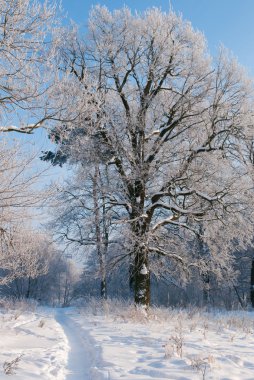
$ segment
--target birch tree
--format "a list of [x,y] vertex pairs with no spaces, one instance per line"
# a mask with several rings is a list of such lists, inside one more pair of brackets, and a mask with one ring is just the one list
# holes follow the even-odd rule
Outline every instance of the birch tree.
[[[114,185],[108,187],[107,202],[118,211],[119,222],[125,225],[125,243],[132,261],[132,274],[135,292],[134,298],[137,305],[148,306],[150,301],[150,270],[163,271],[164,262],[168,262],[170,267],[189,275],[192,267],[207,268],[207,257],[203,258],[191,248],[196,237],[200,237],[200,227],[202,223],[202,239],[209,249],[209,265],[212,272],[219,274],[222,268],[229,268],[232,258],[230,254],[232,247],[243,247],[250,242],[252,235],[253,206],[252,201],[253,195],[252,168],[246,160],[245,141],[252,138],[253,85],[235,59],[223,47],[215,60],[208,53],[204,36],[192,28],[191,24],[172,12],[167,14],[153,8],[142,14],[133,14],[126,8],[111,13],[106,7],[98,6],[92,9],[89,20],[89,32],[84,40],[74,33],[68,45],[68,37],[62,52],[62,66],[76,86],[75,96],[69,98],[71,113],[76,112],[77,117],[70,123],[62,124],[51,132],[59,142],[57,155],[69,158],[75,154],[81,161],[89,163],[88,155],[91,150],[102,163],[107,165],[110,181]],[[48,152],[44,158],[55,159],[56,155]]]

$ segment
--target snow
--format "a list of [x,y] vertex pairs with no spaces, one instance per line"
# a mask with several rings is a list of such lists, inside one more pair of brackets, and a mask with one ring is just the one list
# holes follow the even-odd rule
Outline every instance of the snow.
[[104,310],[95,304],[87,309],[61,309],[39,308],[36,312],[1,311],[0,316],[0,379],[8,378],[3,372],[3,362],[8,362],[23,354],[13,375],[7,375],[10,380],[52,379],[63,380],[118,380],[122,379],[135,380],[167,379],[190,380],[200,379],[241,380],[253,379],[254,367],[253,357],[254,345],[254,315],[250,312],[205,313],[199,310],[169,310],[157,309],[149,311],[149,316],[130,306],[115,308],[109,303],[104,305]]
[[60,380],[65,378],[65,365],[68,353],[68,342],[61,326],[55,321],[54,314],[50,309],[46,309],[42,312],[28,312],[12,311],[6,312],[2,311],[0,315],[0,379],[8,378],[3,372],[3,366],[4,362],[9,362],[22,355],[14,374],[8,376],[9,380],[42,380],[46,379],[49,380],[53,379]]
[[[144,315],[136,315],[130,316],[92,316],[87,315],[75,317],[75,321],[85,329],[89,329],[90,334],[96,342],[99,342],[102,348],[102,358],[107,363],[103,367],[109,374],[110,380],[129,379],[133,380],[164,379],[194,379],[200,379],[203,370],[207,371],[205,379],[236,380],[253,379],[254,364],[253,359],[254,337],[253,324],[254,320],[253,316],[235,315],[231,313],[224,315],[209,316],[196,314],[190,315],[186,312],[171,312],[168,317],[149,320],[144,319]],[[182,357],[177,347],[179,339],[182,343]],[[140,317],[141,322],[137,322]]]
[[67,371],[66,380],[83,380],[90,377],[90,368],[92,367],[93,359],[93,347],[90,343],[90,338],[88,333],[86,333],[86,330],[81,330],[79,326],[72,320],[68,317],[68,313],[64,312],[63,313],[63,309],[58,309],[56,315],[56,320],[62,327],[68,341],[69,345],[69,354],[67,363],[66,367]]
[[148,273],[148,270],[145,264],[143,264],[141,270],[140,269],[140,274],[145,275],[149,274]]

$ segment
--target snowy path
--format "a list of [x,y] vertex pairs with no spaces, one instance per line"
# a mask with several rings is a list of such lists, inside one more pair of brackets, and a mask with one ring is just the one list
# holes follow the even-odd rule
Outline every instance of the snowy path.
[[12,370],[8,377],[9,380],[104,380],[109,379],[108,375],[108,371],[100,368],[106,364],[102,359],[100,342],[97,342],[90,336],[91,324],[90,320],[85,320],[82,326],[77,322],[80,316],[77,310],[71,309],[57,309],[42,307],[34,311],[20,311],[16,310],[6,311],[0,309],[0,380],[6,379],[6,373],[4,373],[4,363],[10,363],[17,358],[20,358],[17,365],[14,365]]
[[67,366],[66,370],[67,370],[66,380],[91,380],[91,369],[93,365],[94,361],[94,356],[92,347],[91,342],[89,336],[84,329],[82,329],[70,318],[65,310],[61,309],[56,312],[56,321],[60,324],[63,329],[68,341],[69,346],[69,350]]
[[66,309],[60,309],[56,311],[55,319],[62,328],[67,339],[69,348],[68,359],[66,369],[66,376],[64,380],[99,380],[108,379],[108,374],[96,367],[95,363],[101,363],[100,352],[100,346],[89,336],[88,327],[82,328],[77,324],[73,318],[76,314]]

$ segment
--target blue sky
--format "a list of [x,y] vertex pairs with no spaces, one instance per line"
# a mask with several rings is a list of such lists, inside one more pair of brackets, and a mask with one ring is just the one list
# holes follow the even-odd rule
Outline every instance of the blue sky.
[[[221,43],[231,50],[238,59],[240,63],[244,65],[252,76],[254,76],[254,0],[171,0],[171,4],[176,12],[181,12],[184,18],[190,20],[193,26],[204,33],[208,41],[209,48],[212,54],[216,54],[216,49]],[[110,9],[120,8],[125,5],[134,10],[143,10],[149,7],[156,6],[168,11],[169,7],[169,0],[106,0],[102,1],[90,0],[63,0],[62,3],[64,8],[72,19],[79,24],[85,26],[87,21],[89,10],[93,5],[98,4],[106,5]]]

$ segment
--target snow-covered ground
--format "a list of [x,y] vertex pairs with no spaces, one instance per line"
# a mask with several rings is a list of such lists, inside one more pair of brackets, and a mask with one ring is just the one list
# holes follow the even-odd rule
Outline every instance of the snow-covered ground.
[[[58,309],[40,308],[35,311],[1,311],[0,318],[0,379],[45,380],[57,379],[62,380],[119,380],[123,379],[136,380],[166,379],[170,380],[179,379],[254,380],[254,313],[243,312],[205,313],[198,310],[176,311],[159,309],[151,310],[149,317],[131,307],[117,307],[109,302],[103,309],[95,303],[87,309]],[[17,365],[13,365],[12,374],[4,374],[4,367],[19,357]]]
[[[0,317],[0,379],[26,380],[65,379],[65,368],[68,357],[68,340],[62,328],[55,319],[54,314],[50,309],[44,309],[46,310],[33,312],[34,311],[11,310],[7,311],[1,310]],[[10,375],[4,374],[4,368],[15,359],[19,360],[17,364],[10,364]]]

